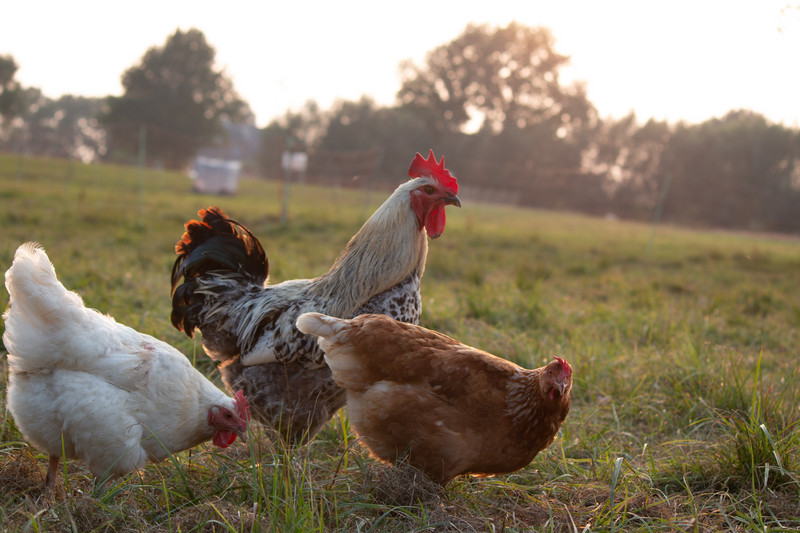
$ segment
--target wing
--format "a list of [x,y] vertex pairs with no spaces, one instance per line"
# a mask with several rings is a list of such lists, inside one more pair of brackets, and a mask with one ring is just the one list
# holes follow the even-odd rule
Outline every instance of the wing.
[[351,326],[338,335],[336,341],[328,351],[327,358],[336,382],[349,390],[363,391],[377,383],[384,382],[413,386],[436,396],[447,403],[460,404],[482,413],[494,405],[503,404],[508,379],[522,370],[517,365],[461,343],[443,334],[409,324],[398,322],[381,315],[363,315],[352,320]]
[[105,355],[94,360],[92,366],[83,370],[100,378],[121,390],[131,393],[143,393],[146,397],[151,395],[149,391],[154,387],[153,383],[162,383],[166,386],[157,393],[162,399],[178,393],[170,393],[178,389],[178,384],[182,384],[193,378],[194,370],[191,364],[183,354],[168,344],[148,335],[140,333],[119,323],[118,335],[114,343],[107,346]]
[[[307,296],[308,280],[294,280],[268,288],[267,291],[278,289],[285,292],[286,297],[282,298],[275,291],[271,296],[272,303],[268,312],[261,311],[261,319],[253,335],[257,340],[251,349],[242,352],[241,361],[244,366],[251,366],[268,363],[301,361],[308,368],[316,368],[324,366],[324,353],[319,347],[314,336],[303,334],[295,326],[297,318],[302,314],[308,312],[317,312],[326,313],[328,307],[325,301]],[[403,322],[417,323],[421,314],[420,276],[415,272],[397,285],[373,297],[353,315],[355,316],[369,313],[384,314]],[[293,294],[285,289],[299,281],[306,281],[301,290]]]
[[295,326],[296,318],[304,312],[317,311],[325,306],[313,300],[304,299],[286,302],[285,306],[273,309],[262,321],[262,325],[258,339],[253,348],[241,354],[241,363],[245,366],[252,366],[279,362],[286,363],[298,361],[311,368],[324,366],[322,351],[318,348],[315,338],[301,333]]

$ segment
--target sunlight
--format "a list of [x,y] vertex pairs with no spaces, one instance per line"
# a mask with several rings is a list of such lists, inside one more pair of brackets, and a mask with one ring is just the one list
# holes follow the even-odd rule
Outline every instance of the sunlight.
[[[42,3],[13,2],[4,8],[4,18],[16,21],[0,31],[0,53],[11,53],[20,64],[19,79],[23,84],[38,87],[51,98],[67,93],[88,96],[120,94],[119,76],[149,47],[161,42],[177,28],[199,27],[217,50],[217,60],[255,112],[260,127],[289,109],[300,109],[309,99],[326,108],[339,98],[354,100],[369,94],[379,105],[392,105],[398,88],[397,65],[406,58],[420,63],[426,53],[458,36],[470,22],[502,26],[514,21],[533,27],[548,26],[555,37],[556,51],[571,57],[570,65],[561,72],[562,82],[587,81],[588,95],[602,116],[622,117],[633,109],[641,120],[656,119],[699,121],[744,107],[790,126],[800,124],[800,107],[796,103],[800,83],[794,67],[800,47],[800,10],[783,0],[755,2],[685,1],[658,3],[627,1],[608,3],[584,1],[566,4],[533,2],[523,5],[511,0],[466,5],[451,0],[433,3],[411,0],[393,14],[390,25],[372,13],[372,5],[359,0],[313,5],[313,17],[304,6],[287,3],[274,5],[244,1],[231,10],[207,9],[184,0],[167,3],[145,0],[126,15],[127,25],[99,25],[61,2],[45,2],[49,17],[41,18]],[[103,12],[106,5],[98,0],[82,1],[81,13]],[[43,46],[39,36],[46,35],[60,46]],[[422,30],[419,23],[422,16],[435,27]]]

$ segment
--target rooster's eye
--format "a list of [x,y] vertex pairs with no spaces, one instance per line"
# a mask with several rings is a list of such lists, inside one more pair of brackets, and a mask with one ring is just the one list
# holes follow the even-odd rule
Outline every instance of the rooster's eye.
[[428,186],[423,187],[423,191],[427,194],[432,194],[436,191],[435,190],[432,186],[428,185]]

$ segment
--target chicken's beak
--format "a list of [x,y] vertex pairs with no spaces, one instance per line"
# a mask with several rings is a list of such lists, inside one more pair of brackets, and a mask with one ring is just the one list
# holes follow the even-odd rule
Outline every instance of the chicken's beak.
[[457,195],[451,195],[447,196],[446,196],[442,199],[445,205],[453,205],[460,208],[461,206],[461,202]]
[[241,439],[243,443],[247,443],[247,428],[246,424],[244,424],[238,428],[234,430],[235,435],[239,437]]
[[567,384],[566,381],[557,381],[556,384],[560,395],[562,398],[565,394],[567,388]]

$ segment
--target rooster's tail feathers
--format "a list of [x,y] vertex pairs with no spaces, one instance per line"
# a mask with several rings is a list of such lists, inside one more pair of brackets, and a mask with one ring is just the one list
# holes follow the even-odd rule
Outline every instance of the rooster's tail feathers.
[[231,271],[236,272],[242,270],[263,282],[268,277],[268,261],[263,248],[258,240],[245,226],[229,218],[218,206],[198,211],[201,220],[191,220],[185,226],[186,231],[176,245],[175,250],[178,256],[173,267],[172,276],[173,294],[182,276],[190,278],[210,270]]
[[198,211],[199,220],[191,220],[185,226],[186,231],[175,247],[177,257],[173,267],[171,276],[173,301],[172,322],[175,327],[191,337],[198,320],[198,314],[203,306],[203,296],[195,293],[196,285],[194,278],[209,272],[243,274],[247,275],[256,283],[262,284],[268,279],[268,260],[263,248],[259,241],[245,226],[229,218],[218,206]]

